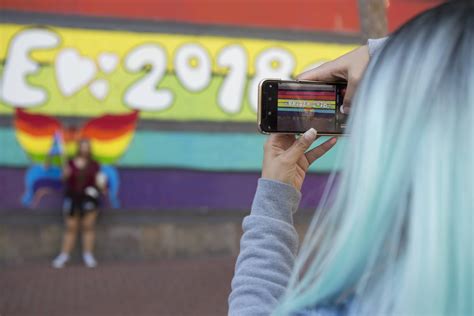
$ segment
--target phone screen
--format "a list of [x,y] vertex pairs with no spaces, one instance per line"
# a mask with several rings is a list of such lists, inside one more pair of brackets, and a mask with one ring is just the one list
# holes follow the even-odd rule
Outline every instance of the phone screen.
[[312,127],[318,130],[333,133],[343,133],[345,126],[345,116],[341,115],[339,110],[345,90],[343,90],[337,85],[333,85],[305,83],[281,82],[278,86],[277,115],[277,126],[278,130],[294,132],[306,131]]
[[263,107],[265,108],[266,122],[266,132],[278,132],[301,133],[311,128],[315,128],[320,134],[330,134],[339,135],[344,133],[346,125],[346,115],[340,112],[341,107],[346,88],[345,84],[333,84],[292,81],[269,81],[263,83]]

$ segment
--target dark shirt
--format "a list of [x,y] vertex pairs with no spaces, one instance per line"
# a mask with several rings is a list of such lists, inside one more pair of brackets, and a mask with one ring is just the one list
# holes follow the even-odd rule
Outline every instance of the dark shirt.
[[68,166],[70,170],[70,174],[66,181],[66,195],[83,195],[87,187],[91,186],[96,188],[96,177],[100,170],[100,166],[95,160],[89,159],[83,169],[78,168],[72,159],[68,161]]

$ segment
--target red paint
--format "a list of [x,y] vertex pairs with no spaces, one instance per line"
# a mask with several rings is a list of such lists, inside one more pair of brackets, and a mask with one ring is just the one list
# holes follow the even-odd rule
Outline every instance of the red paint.
[[61,124],[54,118],[46,115],[29,113],[17,107],[16,112],[15,123],[15,128],[33,136],[41,137],[46,136],[52,136],[57,131],[61,128]]
[[291,1],[247,0],[230,0],[226,1],[212,0],[106,0],[12,0],[3,0],[1,6],[6,8],[24,11],[95,16],[104,16],[137,19],[174,21],[203,24],[214,24],[257,27],[350,32],[357,32],[359,28],[356,0],[295,0]]
[[387,10],[387,15],[389,30],[392,31],[396,30],[397,28],[418,14],[441,3],[444,1],[438,0],[391,0],[390,5]]
[[[260,27],[265,28],[276,28],[317,31],[359,33],[359,18],[357,0],[281,0],[277,1],[263,0],[229,0],[225,1],[211,0],[84,0],[1,0],[0,8],[13,9],[23,11],[92,16],[125,18],[147,20],[175,21],[189,23]],[[392,0],[388,11],[389,29],[393,30],[417,13],[441,1],[431,0]]]

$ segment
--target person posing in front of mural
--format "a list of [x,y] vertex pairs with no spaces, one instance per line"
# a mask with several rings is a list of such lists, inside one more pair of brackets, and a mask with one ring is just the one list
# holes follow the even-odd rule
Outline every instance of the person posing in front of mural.
[[[327,191],[308,230],[298,255],[298,236],[293,225],[293,214],[297,209],[301,196],[300,189],[309,165],[331,148],[333,139],[307,152],[317,133],[311,129],[298,139],[288,135],[271,135],[265,146],[263,168],[250,214],[244,219],[240,253],[236,265],[229,302],[229,315],[315,315],[330,316],[353,315],[474,315],[474,246],[474,177],[474,89],[474,2],[458,0],[448,2],[419,15],[397,31],[373,54],[352,103],[349,130],[341,173],[329,181]],[[369,58],[353,53],[310,73],[309,80],[342,70],[334,68],[357,64],[363,70]]]
[[61,252],[52,262],[52,266],[56,268],[63,268],[70,257],[70,254],[75,244],[77,234],[81,229],[83,253],[83,260],[86,266],[92,268],[97,266],[97,262],[93,256],[93,252],[95,240],[95,225],[98,212],[98,205],[101,191],[104,192],[106,180],[104,175],[100,171],[100,165],[92,158],[90,140],[83,139],[78,142],[78,150],[77,155],[68,161],[63,167],[63,176],[65,187],[65,197],[63,207],[63,211],[65,215],[65,229]]

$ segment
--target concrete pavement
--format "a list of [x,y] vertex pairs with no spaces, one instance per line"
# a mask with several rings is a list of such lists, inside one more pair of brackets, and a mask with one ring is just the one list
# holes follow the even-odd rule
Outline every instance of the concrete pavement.
[[23,315],[70,315],[74,316],[113,315],[163,315],[167,316],[192,315],[225,315],[227,311],[227,299],[236,258],[227,256],[196,259],[167,259],[143,262],[137,261],[99,262],[99,267],[92,269],[85,268],[81,262],[76,261],[60,271],[49,267],[49,262],[30,263],[0,267],[0,316]]

